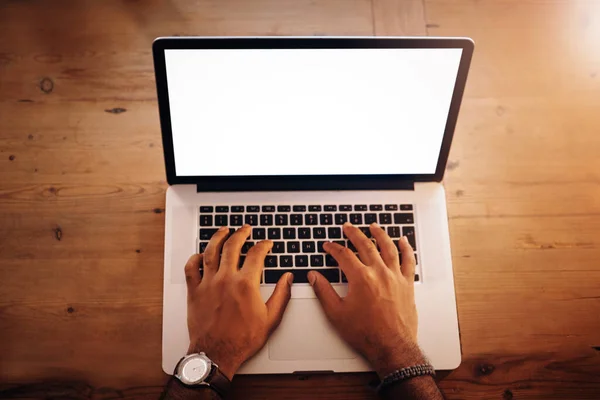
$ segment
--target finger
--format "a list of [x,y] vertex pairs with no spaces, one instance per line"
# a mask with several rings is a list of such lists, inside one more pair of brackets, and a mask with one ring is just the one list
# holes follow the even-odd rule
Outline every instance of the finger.
[[274,291],[266,303],[268,318],[269,332],[272,333],[279,325],[283,317],[284,312],[291,297],[291,287],[293,280],[293,274],[288,272],[281,277],[276,285]]
[[399,241],[399,248],[401,255],[401,271],[403,276],[412,280],[414,279],[415,270],[416,262],[413,250],[405,235]]
[[311,270],[308,274],[308,279],[317,297],[321,304],[326,315],[329,319],[333,319],[338,312],[342,300],[332,287],[328,280],[324,278],[321,274]]
[[204,274],[205,279],[211,279],[216,273],[219,268],[220,256],[223,245],[227,239],[229,232],[228,227],[220,227],[210,240],[203,254]]
[[265,259],[267,255],[271,250],[273,246],[273,242],[270,240],[263,240],[250,248],[247,255],[242,269],[244,273],[249,274],[258,281],[260,281],[260,277],[265,263]]
[[398,250],[392,240],[386,232],[378,224],[374,223],[370,225],[370,230],[373,236],[376,240],[380,250],[380,255],[387,267],[391,269],[399,272],[400,268],[400,263]]
[[340,268],[344,273],[349,280],[353,279],[352,277],[356,275],[359,268],[364,268],[364,266],[354,253],[348,248],[332,242],[327,242],[323,244],[323,249],[334,258],[337,262]]
[[223,247],[219,272],[228,273],[237,271],[238,267],[241,250],[243,245],[251,233],[251,229],[250,225],[245,225],[237,230],[225,243]]
[[372,265],[381,259],[378,250],[372,241],[366,237],[362,231],[347,221],[343,226],[344,232],[348,238],[354,245],[358,251],[361,261],[367,265]]
[[198,286],[201,282],[200,266],[202,265],[203,255],[201,254],[193,254],[188,260],[185,266],[184,270],[185,274],[188,293]]

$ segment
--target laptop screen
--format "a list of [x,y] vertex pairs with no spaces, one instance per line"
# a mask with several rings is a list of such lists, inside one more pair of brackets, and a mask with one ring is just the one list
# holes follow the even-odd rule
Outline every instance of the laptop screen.
[[176,176],[351,175],[435,174],[462,54],[462,48],[372,48],[320,49],[303,48],[299,49],[164,49],[175,169]]

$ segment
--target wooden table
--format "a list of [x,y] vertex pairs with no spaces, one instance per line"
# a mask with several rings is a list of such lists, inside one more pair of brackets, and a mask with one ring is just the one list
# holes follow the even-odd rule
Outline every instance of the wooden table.
[[[0,398],[156,398],[166,380],[160,366],[165,179],[150,46],[155,36],[170,35],[466,35],[477,41],[475,54],[445,180],[447,191],[464,364],[440,380],[448,399],[600,399],[600,209],[600,2],[591,0],[487,0],[204,0],[0,1]],[[374,374],[235,377],[236,398],[302,398],[359,399],[373,397],[368,385]]]

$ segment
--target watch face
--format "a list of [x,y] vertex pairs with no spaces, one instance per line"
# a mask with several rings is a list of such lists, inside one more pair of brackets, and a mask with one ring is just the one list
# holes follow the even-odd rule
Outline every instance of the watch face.
[[193,384],[201,382],[208,376],[209,372],[209,365],[207,361],[202,358],[198,356],[186,360],[182,366],[181,371],[181,379],[184,383],[189,384]]

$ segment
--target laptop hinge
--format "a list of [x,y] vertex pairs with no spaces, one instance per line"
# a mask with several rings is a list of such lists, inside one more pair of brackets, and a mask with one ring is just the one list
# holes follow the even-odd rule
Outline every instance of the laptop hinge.
[[357,182],[351,182],[333,179],[329,181],[309,182],[295,182],[291,181],[283,182],[256,181],[250,180],[243,182],[238,181],[234,182],[226,180],[219,182],[211,182],[208,184],[196,184],[197,192],[236,192],[269,191],[316,191],[363,190],[377,191],[380,190],[401,190],[414,191],[415,183],[411,180],[392,180],[376,178]]

